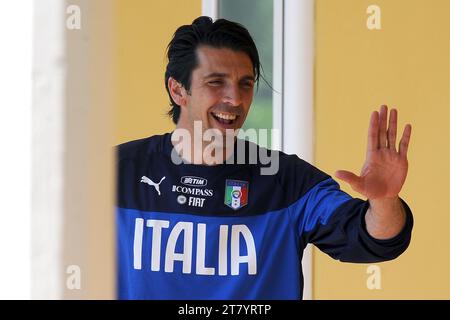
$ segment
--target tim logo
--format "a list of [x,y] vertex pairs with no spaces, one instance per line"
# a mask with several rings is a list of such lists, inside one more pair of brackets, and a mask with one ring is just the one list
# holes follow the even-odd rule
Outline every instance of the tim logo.
[[181,183],[188,186],[197,187],[203,187],[207,185],[207,180],[203,178],[199,177],[191,176],[183,176],[181,179]]

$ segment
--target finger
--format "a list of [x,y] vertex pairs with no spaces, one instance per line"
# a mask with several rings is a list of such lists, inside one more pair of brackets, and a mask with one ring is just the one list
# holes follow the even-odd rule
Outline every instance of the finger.
[[375,112],[372,112],[369,125],[368,138],[367,151],[369,152],[378,149],[378,141],[379,121],[379,115],[377,111],[373,111]]
[[379,134],[379,148],[386,148],[387,144],[387,133],[386,135],[387,129],[386,130],[387,122],[387,107],[386,105],[382,105],[380,109],[379,131],[378,136]]
[[360,192],[362,189],[362,180],[360,177],[349,171],[343,170],[337,170],[335,174],[336,177],[346,182],[351,186],[354,191]]
[[402,137],[399,144],[399,152],[401,156],[407,157],[407,153],[410,139],[411,135],[412,128],[411,124],[407,124],[404,129]]
[[397,126],[397,110],[395,109],[391,109],[389,119],[388,138],[388,148],[394,151],[396,151],[396,146]]

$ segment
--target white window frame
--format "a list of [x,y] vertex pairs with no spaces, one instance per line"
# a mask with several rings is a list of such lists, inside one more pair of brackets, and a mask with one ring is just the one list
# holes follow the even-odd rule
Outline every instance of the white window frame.
[[[314,0],[276,0],[276,6],[283,6],[282,10],[278,8],[278,16],[282,11],[283,32],[274,32],[274,37],[282,34],[282,54],[277,54],[283,58],[281,62],[274,61],[274,67],[281,65],[281,71],[277,69],[274,73],[281,73],[282,83],[282,106],[275,106],[274,110],[281,110],[282,118],[282,150],[287,153],[297,154],[301,158],[310,163],[314,163]],[[308,245],[304,251],[302,262],[304,281],[304,287],[303,300],[313,300],[313,257],[312,246]]]
[[202,3],[202,15],[208,16],[215,20],[218,18],[219,14],[218,0],[203,0]]

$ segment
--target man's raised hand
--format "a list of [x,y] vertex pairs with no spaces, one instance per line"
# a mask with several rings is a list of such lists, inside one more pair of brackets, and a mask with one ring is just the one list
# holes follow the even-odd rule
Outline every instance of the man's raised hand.
[[383,198],[396,198],[400,192],[406,178],[408,169],[407,153],[412,129],[411,125],[407,124],[404,129],[398,148],[396,147],[397,129],[397,109],[391,109],[389,119],[389,126],[387,130],[388,118],[387,116],[388,110],[387,106],[383,105],[379,111],[374,111],[371,115],[368,134],[368,142],[366,160],[359,176],[351,172],[339,169],[336,173],[336,177],[350,184],[351,188],[371,200]]

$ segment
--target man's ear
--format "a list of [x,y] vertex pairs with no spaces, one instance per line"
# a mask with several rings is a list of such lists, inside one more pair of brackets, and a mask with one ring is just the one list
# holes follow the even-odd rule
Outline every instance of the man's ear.
[[178,81],[171,77],[169,77],[168,82],[168,86],[170,94],[173,100],[177,105],[181,106],[185,106],[186,104],[186,91],[182,84],[178,82]]

